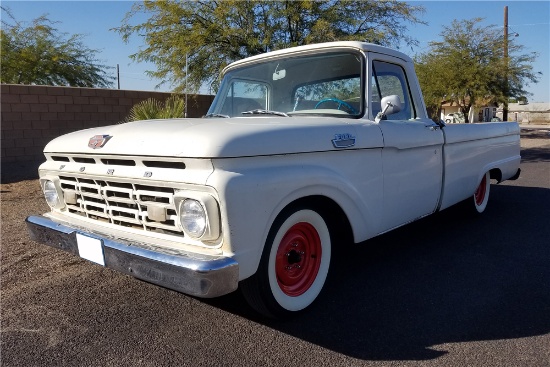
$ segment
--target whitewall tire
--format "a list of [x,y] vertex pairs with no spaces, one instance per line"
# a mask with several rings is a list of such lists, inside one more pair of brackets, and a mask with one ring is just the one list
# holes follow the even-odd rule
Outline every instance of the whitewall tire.
[[478,186],[473,196],[474,206],[475,210],[479,213],[483,213],[486,208],[489,199],[490,189],[490,173],[486,172]]
[[240,283],[241,291],[251,306],[262,314],[272,317],[281,317],[306,308],[312,304],[319,295],[323,287],[328,274],[331,256],[331,239],[329,227],[325,219],[316,211],[306,208],[302,208],[289,212],[283,212],[275,222],[267,239],[258,270],[252,277]]

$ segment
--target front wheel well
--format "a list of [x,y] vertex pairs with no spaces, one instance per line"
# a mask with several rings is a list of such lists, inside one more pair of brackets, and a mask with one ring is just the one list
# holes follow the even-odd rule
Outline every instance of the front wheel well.
[[348,217],[338,203],[328,197],[320,195],[314,195],[301,198],[289,203],[281,213],[297,207],[307,207],[319,213],[326,220],[333,239],[338,241],[341,244],[351,244],[354,240],[352,228]]

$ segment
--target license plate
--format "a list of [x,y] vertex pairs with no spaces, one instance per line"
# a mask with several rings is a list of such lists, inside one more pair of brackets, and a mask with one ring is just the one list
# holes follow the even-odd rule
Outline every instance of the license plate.
[[90,237],[78,233],[76,234],[79,256],[83,258],[98,264],[105,266],[104,256],[103,251],[102,244],[101,240]]

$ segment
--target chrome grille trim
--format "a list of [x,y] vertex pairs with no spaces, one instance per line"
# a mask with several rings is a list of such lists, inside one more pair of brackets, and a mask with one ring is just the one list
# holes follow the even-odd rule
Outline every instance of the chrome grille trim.
[[131,157],[121,156],[99,155],[70,154],[56,153],[52,153],[47,155],[49,160],[62,163],[70,163],[87,164],[101,166],[107,166],[111,167],[118,166],[125,166],[129,167],[134,166],[153,168],[159,168],[183,170],[186,169],[186,163],[180,158],[176,158],[164,157],[161,161],[152,157]]
[[[162,233],[184,237],[183,231],[179,229],[174,199],[175,189],[171,188],[112,180],[84,178],[67,174],[59,175],[60,185],[65,197],[76,197],[76,200],[66,201],[67,210],[71,213],[102,222],[101,221],[128,228],[141,229],[147,232]],[[147,206],[165,209],[166,215],[164,221],[156,221],[148,217]]]

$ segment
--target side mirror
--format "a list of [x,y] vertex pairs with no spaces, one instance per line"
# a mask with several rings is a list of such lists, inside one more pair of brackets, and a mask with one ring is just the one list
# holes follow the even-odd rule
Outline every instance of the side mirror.
[[382,98],[381,103],[382,111],[377,114],[375,121],[378,122],[386,118],[386,116],[397,113],[401,111],[401,102],[399,96],[395,95],[391,95]]

